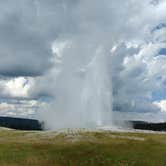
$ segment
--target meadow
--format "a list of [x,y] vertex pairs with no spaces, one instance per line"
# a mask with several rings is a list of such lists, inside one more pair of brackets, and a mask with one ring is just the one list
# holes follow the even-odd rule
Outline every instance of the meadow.
[[27,131],[12,130],[0,129],[0,166],[138,166],[166,166],[166,134],[162,133],[156,133],[118,132],[104,131],[98,130],[94,131],[82,130],[79,129],[75,130],[70,130],[68,129],[55,132],[56,131],[40,131],[36,132],[32,131],[27,132]]

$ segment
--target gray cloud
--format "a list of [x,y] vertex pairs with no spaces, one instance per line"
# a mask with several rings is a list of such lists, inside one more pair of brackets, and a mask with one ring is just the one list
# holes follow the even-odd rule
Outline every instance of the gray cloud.
[[[41,75],[51,67],[51,63],[50,61],[51,55],[50,44],[50,40],[47,35],[42,32],[42,25],[38,22],[35,8],[33,2],[29,3],[26,0],[24,5],[23,1],[18,1],[18,4],[11,1],[1,1],[0,14],[1,15],[0,20],[0,37],[1,35],[0,42],[0,74],[8,76],[32,76]],[[53,35],[56,37],[56,34]]]
[[132,47],[128,48],[123,44],[117,47],[117,48],[113,53],[113,59],[112,57],[113,63],[113,80],[114,108],[122,111],[134,111],[139,112],[160,111],[151,101],[153,100],[152,92],[160,90],[165,87],[164,82],[166,78],[165,71],[165,65],[166,57],[158,56],[158,52],[162,47],[162,45],[154,44],[147,44],[142,48],[138,46],[137,48]]
[[[101,5],[101,1],[77,1],[73,0],[67,1],[55,1],[51,0],[47,1],[40,1],[36,0],[26,1],[28,0],[18,1],[17,4],[9,0],[10,1],[1,1],[0,14],[1,14],[0,21],[0,60],[0,74],[10,76],[30,76],[41,75],[49,69],[52,65],[50,60],[52,56],[50,46],[53,41],[58,38],[71,38],[75,36],[79,36],[83,35],[86,37],[90,33],[92,38],[89,42],[102,43],[111,45],[111,41],[123,40],[123,38],[132,38],[136,29],[138,34],[140,35],[134,36],[134,38],[140,38],[146,29],[147,24],[144,28],[139,22],[145,23],[149,17],[148,13],[146,17],[138,18],[141,19],[138,23],[136,15],[132,16],[131,13],[138,12],[141,7],[143,13],[146,8],[145,4],[149,1],[142,3],[137,3],[137,5],[131,3],[123,2],[121,6],[119,6],[120,1],[112,1],[104,0]],[[117,34],[118,31],[119,35],[112,36],[113,33]],[[123,9],[128,7],[129,11]],[[138,30],[142,26],[142,31]],[[118,26],[116,25],[118,20]]]

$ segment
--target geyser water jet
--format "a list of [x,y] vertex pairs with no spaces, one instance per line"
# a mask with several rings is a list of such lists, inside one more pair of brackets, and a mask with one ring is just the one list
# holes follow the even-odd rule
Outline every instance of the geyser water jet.
[[83,81],[83,88],[81,96],[81,106],[83,109],[83,113],[85,117],[84,121],[86,122],[87,120],[87,124],[93,124],[96,126],[110,125],[112,122],[111,117],[112,119],[112,96],[111,75],[109,70],[108,69],[109,56],[106,54],[104,54],[104,50],[102,48],[98,48],[93,58],[92,59],[88,64],[85,69],[86,72],[85,77]]
[[[54,82],[55,90],[54,100],[47,109],[48,113],[47,113],[46,124],[47,128],[59,129],[60,128],[93,128],[102,126],[107,125],[112,126],[112,87],[111,82],[110,59],[110,53],[105,51],[104,47],[100,46],[91,47],[93,48],[78,47],[77,44],[70,42],[59,42],[55,41],[53,45],[54,60],[55,66],[52,72],[55,73],[56,81]],[[80,52],[84,49],[84,53]],[[79,49],[79,54],[76,53]]]

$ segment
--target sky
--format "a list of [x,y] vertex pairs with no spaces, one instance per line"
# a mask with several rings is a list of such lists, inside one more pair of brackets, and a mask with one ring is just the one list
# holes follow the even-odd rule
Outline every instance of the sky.
[[[66,69],[76,69],[81,66],[86,65],[90,59],[98,50],[102,50],[102,54],[107,54],[111,57],[108,68],[112,79],[112,88],[110,89],[113,97],[113,110],[117,117],[125,117],[129,119],[142,119],[152,121],[166,121],[166,11],[166,0],[146,0],[142,1],[136,0],[74,0],[17,0],[17,4],[14,0],[1,0],[0,3],[0,116],[9,116],[33,118],[37,118],[40,111],[53,100],[54,100],[59,92],[57,91],[58,83],[57,83],[59,71],[63,66],[64,60],[67,65]],[[65,80],[63,86],[68,86]],[[75,87],[71,87],[71,93]],[[79,74],[85,74],[80,72]]]

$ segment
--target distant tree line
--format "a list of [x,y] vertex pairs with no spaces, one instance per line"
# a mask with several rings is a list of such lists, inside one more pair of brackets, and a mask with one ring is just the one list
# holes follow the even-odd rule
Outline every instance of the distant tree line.
[[157,131],[166,131],[166,123],[165,122],[161,123],[153,123],[141,121],[129,121],[131,122],[134,129],[148,130]]
[[0,127],[5,127],[14,129],[25,130],[43,130],[43,123],[39,122],[38,120],[32,119],[19,118],[9,117],[0,117]]

